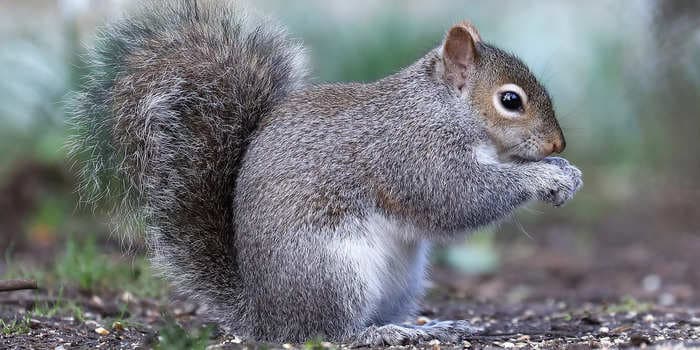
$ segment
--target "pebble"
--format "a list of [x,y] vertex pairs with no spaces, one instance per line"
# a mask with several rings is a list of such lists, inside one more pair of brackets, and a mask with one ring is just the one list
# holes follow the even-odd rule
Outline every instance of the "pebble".
[[99,327],[95,329],[95,332],[103,336],[109,335],[111,333],[108,330],[102,327]]
[[626,332],[632,329],[633,327],[629,325],[622,325],[611,330],[612,333],[618,334]]
[[655,292],[659,290],[661,286],[661,279],[658,275],[654,274],[650,274],[650,275],[645,276],[642,281],[642,285],[644,290],[651,293]]
[[463,341],[462,344],[463,348],[471,348],[472,346],[472,344],[468,341]]
[[649,323],[653,322],[655,319],[655,317],[651,314],[647,314],[643,317],[643,321]]
[[120,295],[119,299],[123,302],[128,304],[133,303],[135,302],[135,298],[130,292],[126,291]]
[[30,328],[35,329],[39,328],[40,325],[41,327],[41,322],[39,320],[32,318],[29,320],[29,324]]
[[86,326],[91,327],[98,328],[103,326],[97,322],[93,320],[86,320],[85,323]]
[[114,321],[112,325],[112,329],[114,329],[116,331],[120,331],[120,332],[125,330],[125,328],[121,322],[117,321]]
[[607,327],[600,327],[599,330],[600,333],[607,333],[611,330]]
[[98,295],[93,295],[91,299],[91,302],[96,306],[100,307],[104,307],[104,302],[101,297],[97,296]]
[[640,334],[634,334],[630,336],[630,344],[634,346],[638,346],[640,347],[645,346],[651,343],[650,339],[644,335]]
[[663,294],[659,295],[658,301],[661,306],[670,306],[674,304],[675,304],[676,300],[675,296],[673,294],[669,293],[661,293]]

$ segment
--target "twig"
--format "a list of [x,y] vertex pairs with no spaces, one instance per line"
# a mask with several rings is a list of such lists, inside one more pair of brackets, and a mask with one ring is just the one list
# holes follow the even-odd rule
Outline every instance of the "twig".
[[36,280],[0,280],[0,292],[11,291],[23,290],[32,289],[38,289]]

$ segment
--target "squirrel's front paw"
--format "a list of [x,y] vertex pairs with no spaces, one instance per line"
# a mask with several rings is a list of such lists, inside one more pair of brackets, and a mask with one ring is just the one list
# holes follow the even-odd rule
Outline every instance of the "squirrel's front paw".
[[548,180],[543,189],[538,193],[539,199],[552,204],[555,206],[560,206],[568,202],[583,185],[582,172],[576,167],[570,164],[566,159],[559,157],[547,157],[541,162],[555,167],[549,167],[550,170],[546,177]]

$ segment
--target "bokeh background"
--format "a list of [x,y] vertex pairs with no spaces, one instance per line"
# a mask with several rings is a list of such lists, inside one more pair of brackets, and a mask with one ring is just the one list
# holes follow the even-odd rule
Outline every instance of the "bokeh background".
[[[316,82],[371,81],[396,71],[438,45],[450,25],[467,18],[476,23],[483,38],[519,55],[549,89],[569,144],[564,156],[581,167],[585,176],[585,189],[563,210],[533,204],[502,224],[435,250],[436,264],[450,268],[454,276],[486,276],[498,273],[508,259],[519,254],[530,258],[534,270],[539,257],[555,256],[554,265],[574,262],[610,261],[633,246],[647,253],[637,258],[632,283],[643,287],[670,273],[678,285],[695,285],[700,277],[688,273],[695,262],[679,254],[671,273],[644,266],[660,243],[682,241],[681,249],[698,250],[700,242],[700,2],[691,0],[659,1],[598,0],[585,2],[545,0],[539,1],[377,1],[367,0],[311,1],[251,0],[250,6],[279,20],[307,45]],[[105,214],[80,206],[75,192],[76,176],[63,146],[66,136],[64,102],[68,92],[78,87],[86,67],[81,55],[90,43],[96,26],[117,15],[129,1],[117,0],[0,0],[0,255],[0,277],[36,277],[46,285],[75,284],[84,289],[119,287],[141,292],[160,289],[149,287],[152,279],[143,260],[143,248],[138,238],[126,241],[110,231]],[[124,248],[133,251],[130,255],[121,254]]]

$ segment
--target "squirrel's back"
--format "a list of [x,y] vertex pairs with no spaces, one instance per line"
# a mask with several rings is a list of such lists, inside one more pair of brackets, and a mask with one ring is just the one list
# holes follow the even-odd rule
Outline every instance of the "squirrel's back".
[[225,1],[172,0],[150,3],[103,29],[89,55],[89,78],[74,100],[71,122],[74,132],[71,146],[75,156],[82,164],[84,193],[91,194],[90,201],[107,196],[119,209],[144,221],[149,243],[153,250],[155,263],[180,290],[206,304],[217,319],[244,311],[235,292],[239,281],[234,244],[233,197],[240,160],[248,142],[261,117],[285,99],[290,92],[303,86],[305,81],[302,48],[280,28],[265,20],[251,17]]

